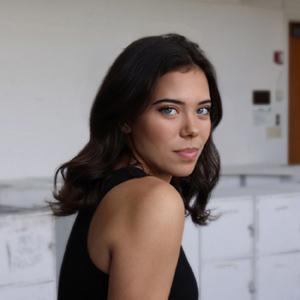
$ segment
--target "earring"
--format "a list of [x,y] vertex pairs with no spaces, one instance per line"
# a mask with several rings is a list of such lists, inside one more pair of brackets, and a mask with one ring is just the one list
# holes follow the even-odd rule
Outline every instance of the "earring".
[[131,132],[131,130],[128,124],[126,123],[124,123],[121,130],[122,130],[122,132],[126,133],[126,134]]

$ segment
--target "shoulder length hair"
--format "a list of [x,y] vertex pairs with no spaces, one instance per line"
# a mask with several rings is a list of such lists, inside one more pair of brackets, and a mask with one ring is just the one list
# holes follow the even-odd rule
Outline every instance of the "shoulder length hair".
[[[122,154],[126,153],[133,158],[133,154],[121,129],[122,125],[127,122],[133,122],[139,114],[143,112],[149,103],[151,94],[158,79],[168,72],[196,66],[204,72],[208,81],[209,89],[212,103],[210,116],[211,120],[211,132],[193,171],[188,177],[172,177],[171,183],[182,195],[187,215],[191,215],[192,220],[195,224],[204,225],[212,218],[210,211],[206,207],[211,192],[219,179],[220,167],[220,158],[217,150],[213,142],[212,133],[219,123],[222,117],[222,106],[214,68],[203,52],[196,43],[179,34],[166,34],[162,35],[144,37],[135,41],[125,48],[110,67],[103,81],[92,105],[89,122],[90,128],[90,139],[81,151],[69,161],[64,163],[56,170],[54,178],[54,188],[53,195],[56,201],[49,203],[54,214],[58,216],[69,215],[74,213],[81,209],[96,206],[99,200],[99,193],[102,180],[109,174]],[[59,173],[63,180],[60,189],[57,185]]]

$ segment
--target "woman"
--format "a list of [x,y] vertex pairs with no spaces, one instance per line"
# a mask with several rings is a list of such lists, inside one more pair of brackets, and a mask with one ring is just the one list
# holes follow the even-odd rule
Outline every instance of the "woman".
[[[194,275],[181,246],[185,215],[190,215],[195,224],[205,225],[211,214],[205,209],[209,196],[219,177],[220,159],[212,139],[212,132],[221,120],[222,112],[221,101],[213,67],[197,44],[178,34],[144,37],[129,45],[117,58],[106,75],[93,104],[90,117],[90,140],[77,156],[56,170],[54,198],[58,201],[50,205],[57,216],[78,213],[69,238],[61,268],[58,295],[59,300],[79,299],[140,300],[177,299],[198,300],[198,290]],[[63,178],[63,186],[57,192],[57,178],[60,173]]]

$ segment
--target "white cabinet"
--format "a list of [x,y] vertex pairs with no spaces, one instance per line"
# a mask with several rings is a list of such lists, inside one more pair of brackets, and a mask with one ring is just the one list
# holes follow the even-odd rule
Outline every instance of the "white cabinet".
[[210,223],[207,227],[200,227],[199,233],[200,239],[200,291],[202,300],[235,299],[267,300],[265,299],[280,300],[286,299],[295,300],[300,300],[300,186],[285,184],[280,186],[241,188],[234,189],[224,188],[215,191],[208,207],[221,214],[219,219]]
[[56,285],[54,281],[50,281],[52,282],[39,283],[27,285],[20,285],[20,284],[12,286],[5,286],[0,288],[0,299],[7,300],[56,300]]
[[300,252],[298,253],[280,254],[272,256],[263,257],[256,260],[256,272],[257,276],[256,281],[257,290],[256,294],[256,300],[264,300],[268,299],[277,300],[281,300],[285,299],[292,300],[300,300]]
[[55,274],[54,231],[54,220],[49,214],[37,213],[22,213],[18,213],[5,215],[0,214],[1,265],[0,280],[0,285],[6,285],[14,282],[19,283],[45,282],[53,279]]
[[256,196],[256,216],[257,230],[255,246],[256,250],[256,282],[257,290],[256,300],[262,300],[266,299],[279,300],[283,299],[296,300],[300,300],[300,193],[285,193],[283,192],[277,195],[261,196]]
[[203,260],[222,259],[244,258],[248,258],[252,256],[253,248],[252,236],[253,218],[253,202],[251,197],[245,197],[237,198],[234,197],[230,198],[218,198],[211,202],[209,206],[212,210],[212,214],[221,216],[217,220],[213,221],[206,227],[202,227],[200,232],[201,246],[201,256]]
[[256,236],[256,247],[257,255],[261,256],[294,251],[300,251],[300,194],[294,193],[287,194],[282,193],[277,195],[259,196],[256,197],[256,216],[257,228],[258,228]]
[[245,259],[243,260],[235,260],[209,261],[203,261],[201,266],[200,291],[201,295],[200,299],[207,300],[229,299],[232,300],[251,300],[252,274],[252,263],[250,259]]
[[[55,253],[54,219],[48,212],[36,211],[27,211],[23,209],[12,209],[8,210],[8,208],[0,205],[0,238],[1,242],[0,247],[0,299],[19,300],[17,299],[46,300],[54,300],[56,290]],[[42,295],[36,291],[47,291],[47,293]]]
[[213,198],[208,206],[212,211],[212,215],[219,215],[218,219],[212,222],[207,226],[201,227],[200,232],[200,254],[201,258],[200,275],[200,287],[201,299],[206,300],[228,299],[235,300],[248,300],[252,299],[253,273],[253,201],[251,197],[229,197],[221,197]]
[[36,189],[32,187],[1,185],[0,188],[0,293],[0,299],[11,300],[56,300],[56,266],[55,220],[50,211],[43,202],[44,196],[50,193],[48,189]]

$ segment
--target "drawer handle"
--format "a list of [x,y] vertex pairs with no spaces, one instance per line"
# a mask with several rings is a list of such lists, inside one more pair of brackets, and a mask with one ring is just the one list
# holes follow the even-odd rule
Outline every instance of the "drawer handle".
[[249,226],[248,224],[248,229],[251,237],[254,237],[255,229],[253,225],[254,224],[250,224]]

